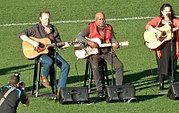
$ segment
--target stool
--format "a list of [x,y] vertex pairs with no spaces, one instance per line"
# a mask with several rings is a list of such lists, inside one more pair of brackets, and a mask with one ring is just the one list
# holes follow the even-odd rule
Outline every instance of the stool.
[[[87,58],[86,63],[85,75],[84,78],[85,76],[84,80],[85,78],[84,83],[84,87],[88,86],[86,87],[88,87],[88,91],[90,94],[92,90],[92,86],[93,72],[92,67],[90,62]],[[102,74],[104,78],[102,79],[106,81],[106,85],[110,86],[109,85],[109,81],[107,71],[107,62],[106,61],[102,59],[101,63],[102,62],[101,66],[102,64],[103,68],[102,66],[102,71],[103,73]],[[87,81],[88,81],[88,85],[87,86]],[[105,82],[102,84],[105,85]]]
[[[39,63],[39,58],[36,58],[35,60],[34,71],[33,82],[32,91],[32,95],[36,94],[35,95],[37,98],[39,94],[39,86],[41,85],[40,82],[41,70],[41,66],[42,68],[40,61]],[[52,65],[49,73],[50,77],[50,86],[51,84],[52,93],[55,94],[56,89],[57,91],[56,84],[55,69],[54,64],[55,66],[54,62]]]

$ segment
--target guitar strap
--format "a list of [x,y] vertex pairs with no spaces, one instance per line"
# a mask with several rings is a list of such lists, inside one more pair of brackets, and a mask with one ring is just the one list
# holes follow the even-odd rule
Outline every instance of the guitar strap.
[[[102,38],[101,42],[103,43],[107,43],[106,40],[107,40],[106,37],[106,33],[107,27],[105,27],[103,31],[101,31],[103,32],[99,34],[103,37]],[[99,52],[102,52],[104,54],[108,53],[110,51],[110,47],[103,47],[105,48],[101,48],[100,47]]]
[[2,104],[10,93],[16,89],[15,87],[11,87],[4,95],[1,99],[0,102],[0,107]]
[[101,35],[101,39],[100,37],[102,43],[106,42],[106,27],[103,29],[101,31],[99,27],[98,31],[99,29],[99,34]]

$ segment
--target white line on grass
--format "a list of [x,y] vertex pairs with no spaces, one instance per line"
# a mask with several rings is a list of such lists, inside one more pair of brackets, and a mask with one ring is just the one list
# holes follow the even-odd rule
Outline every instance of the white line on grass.
[[[116,21],[131,20],[135,20],[150,19],[154,17],[131,17],[129,18],[123,18],[109,19],[105,19],[108,21]],[[81,23],[86,22],[90,22],[93,20],[71,20],[67,21],[58,21],[50,22],[54,24],[61,23]],[[0,27],[4,27],[15,26],[19,26],[30,25],[37,24],[35,23],[13,23],[11,24],[1,24]]]

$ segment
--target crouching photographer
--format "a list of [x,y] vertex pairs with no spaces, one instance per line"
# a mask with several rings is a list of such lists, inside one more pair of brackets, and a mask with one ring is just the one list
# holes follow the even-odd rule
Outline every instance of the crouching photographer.
[[19,103],[20,102],[25,105],[29,105],[29,100],[26,94],[25,89],[25,84],[24,82],[20,82],[20,75],[21,74],[17,73],[13,75],[12,75],[9,80],[7,85],[2,86],[0,89],[0,113],[16,113],[17,108]]

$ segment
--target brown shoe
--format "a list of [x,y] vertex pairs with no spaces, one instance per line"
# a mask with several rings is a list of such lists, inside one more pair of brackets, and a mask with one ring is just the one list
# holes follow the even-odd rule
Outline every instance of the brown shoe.
[[50,88],[50,86],[48,80],[45,76],[41,76],[42,83],[44,87],[49,88]]

